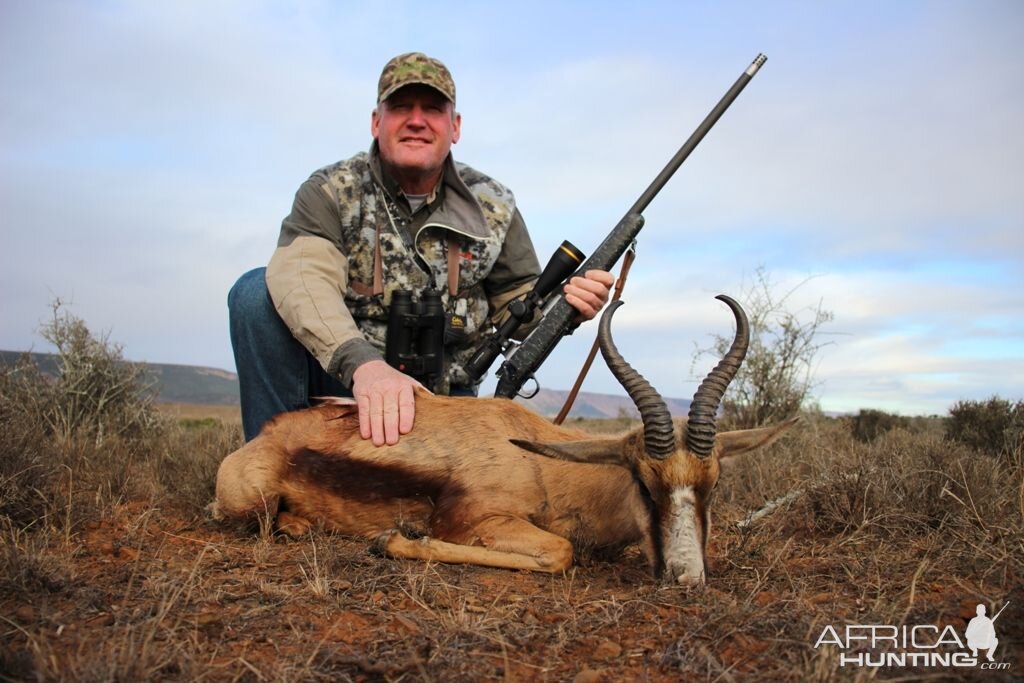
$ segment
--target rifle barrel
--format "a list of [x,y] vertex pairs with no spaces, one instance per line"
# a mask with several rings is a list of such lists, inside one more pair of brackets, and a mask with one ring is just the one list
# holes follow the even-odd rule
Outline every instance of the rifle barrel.
[[[593,269],[610,270],[633,241],[644,225],[642,213],[749,82],[766,60],[765,55],[759,54],[710,112],[663,169],[581,267],[578,273]],[[575,328],[576,311],[566,301],[564,295],[559,295],[546,309],[538,325],[501,365],[497,374],[499,379],[495,392],[496,397],[513,398],[545,360],[560,340]]]
[[641,214],[683,163],[749,82],[759,69],[765,62],[767,58],[764,54],[759,54],[697,128],[684,143],[664,168],[641,195],[627,212],[627,215],[632,213]]

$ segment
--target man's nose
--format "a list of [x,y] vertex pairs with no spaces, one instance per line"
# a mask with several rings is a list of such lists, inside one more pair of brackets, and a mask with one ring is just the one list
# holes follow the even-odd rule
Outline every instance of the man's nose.
[[419,104],[412,106],[409,111],[409,115],[406,122],[407,125],[422,127],[426,125],[426,121],[423,108]]

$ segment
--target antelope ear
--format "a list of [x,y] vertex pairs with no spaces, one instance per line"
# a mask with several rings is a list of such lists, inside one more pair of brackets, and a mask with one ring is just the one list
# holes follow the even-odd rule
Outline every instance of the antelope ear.
[[754,429],[741,430],[719,433],[716,437],[718,448],[718,457],[722,460],[747,453],[757,449],[765,447],[775,442],[787,431],[801,420],[798,415],[784,422],[772,426]]
[[619,465],[626,466],[626,462],[623,456],[622,438],[604,438],[562,442],[541,442],[518,439],[510,439],[510,443],[526,450],[552,458],[576,462]]

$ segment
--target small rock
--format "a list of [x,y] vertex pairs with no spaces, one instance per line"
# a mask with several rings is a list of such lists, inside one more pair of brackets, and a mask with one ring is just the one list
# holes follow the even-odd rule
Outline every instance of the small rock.
[[110,541],[104,541],[99,545],[99,549],[102,554],[107,555],[115,555],[115,549],[114,544]]
[[15,615],[18,620],[22,622],[30,622],[35,620],[35,611],[33,607],[29,605],[24,605],[15,609]]
[[603,676],[600,671],[591,669],[587,667],[585,667],[574,676],[573,683],[599,683],[603,680]]
[[617,658],[621,655],[622,650],[621,646],[614,642],[609,640],[604,640],[598,645],[593,654],[592,658],[599,661],[608,661]]

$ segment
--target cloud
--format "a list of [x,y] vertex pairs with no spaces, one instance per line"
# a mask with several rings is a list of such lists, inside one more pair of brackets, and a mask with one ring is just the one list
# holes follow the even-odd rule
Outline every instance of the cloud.
[[[935,411],[959,397],[1020,396],[1024,233],[1024,203],[1017,185],[1024,174],[1024,97],[1012,86],[1024,76],[1016,52],[1022,12],[1018,3],[908,3],[868,11],[858,6],[650,4],[622,11],[601,6],[525,3],[512,13],[494,6],[422,7],[410,2],[357,8],[331,3],[176,3],[168,5],[109,2],[100,4],[14,4],[0,9],[0,88],[13,95],[0,102],[0,199],[6,227],[0,281],[6,294],[0,347],[26,348],[51,296],[73,297],[76,312],[98,329],[110,329],[132,358],[232,367],[223,299],[237,274],[266,262],[296,187],[312,170],[365,148],[378,69],[394,53],[417,48],[446,58],[456,75],[465,129],[455,155],[513,187],[542,260],[565,238],[590,253],[755,55],[764,49],[770,61],[647,210],[639,256],[616,327],[620,346],[666,394],[688,396],[704,371],[689,364],[692,348],[732,325],[727,311],[713,295],[738,292],[761,265],[788,287],[814,276],[792,299],[800,308],[820,302],[837,315],[819,369],[823,404],[904,406],[907,411]],[[563,343],[542,370],[547,387],[567,387],[593,336],[578,334]],[[591,381],[604,391],[618,388],[600,367]]]

